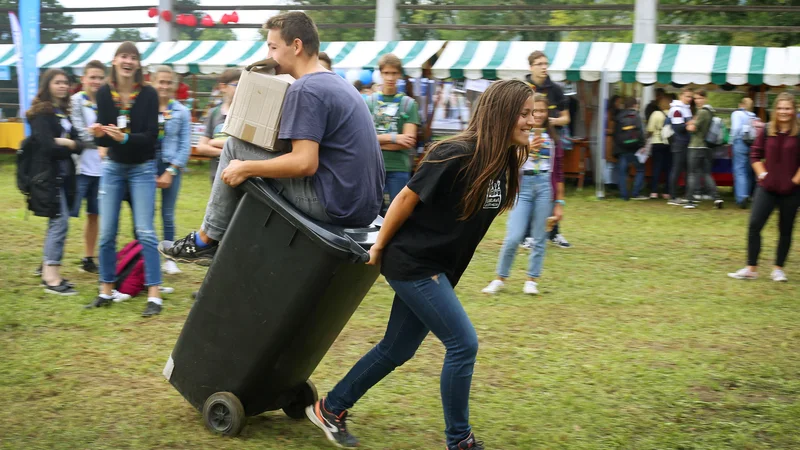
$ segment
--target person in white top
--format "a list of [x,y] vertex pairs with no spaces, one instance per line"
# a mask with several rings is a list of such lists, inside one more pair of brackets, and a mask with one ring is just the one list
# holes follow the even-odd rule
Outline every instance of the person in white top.
[[86,65],[81,81],[84,89],[71,97],[71,121],[84,145],[84,151],[80,154],[77,166],[77,182],[76,195],[70,215],[75,218],[79,217],[83,199],[86,199],[86,207],[87,219],[84,231],[84,238],[85,256],[81,262],[81,270],[90,273],[98,273],[98,267],[94,261],[99,229],[98,215],[99,211],[98,200],[102,161],[100,153],[93,137],[87,129],[88,125],[95,123],[97,115],[97,107],[95,97],[98,89],[105,84],[106,74],[106,66],[98,60],[92,60]]
[[662,136],[662,130],[667,119],[667,113],[670,107],[671,97],[665,93],[658,101],[657,105],[657,109],[650,114],[647,124],[647,133],[651,141],[651,150],[653,161],[653,170],[651,180],[651,190],[650,199],[657,199],[659,195],[659,189],[660,179],[663,173],[664,179],[664,189],[661,194],[664,199],[669,199],[668,186],[672,162],[672,154],[669,143]]

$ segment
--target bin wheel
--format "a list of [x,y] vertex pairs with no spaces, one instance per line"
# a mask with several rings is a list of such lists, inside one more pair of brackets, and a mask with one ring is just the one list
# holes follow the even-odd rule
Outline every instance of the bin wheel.
[[243,406],[239,399],[233,394],[229,392],[217,392],[209,397],[206,401],[203,408],[203,415],[205,426],[212,432],[232,437],[237,436],[245,426],[246,418]]
[[293,419],[305,419],[305,408],[317,402],[319,398],[315,385],[308,379],[305,384],[300,387],[291,403],[283,408],[282,409],[286,415]]

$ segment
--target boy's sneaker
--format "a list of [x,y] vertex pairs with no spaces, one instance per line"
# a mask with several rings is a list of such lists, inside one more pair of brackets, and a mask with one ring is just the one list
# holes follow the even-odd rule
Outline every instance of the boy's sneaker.
[[94,257],[86,257],[81,260],[81,271],[89,273],[98,273],[99,271],[98,267],[94,261]]
[[682,206],[686,204],[687,200],[680,198],[671,198],[667,203],[668,205],[677,206]]
[[348,432],[346,422],[348,411],[343,411],[338,415],[328,412],[324,407],[324,399],[320,399],[312,405],[306,408],[306,414],[310,421],[324,432],[328,440],[338,447],[343,448],[353,448],[358,447],[358,440]]
[[218,241],[203,247],[198,246],[196,242],[197,237],[195,231],[183,238],[174,242],[168,241],[162,241],[158,247],[159,251],[165,258],[177,261],[189,263],[194,263],[206,266],[209,266],[218,247]]
[[162,266],[162,268],[163,272],[169,275],[175,275],[181,273],[181,272],[174,260],[167,260]]
[[476,440],[473,433],[469,433],[471,434],[465,439],[457,444],[447,446],[447,450],[485,450],[484,443],[481,441]]
[[572,246],[571,245],[562,234],[558,233],[555,237],[551,239],[551,242],[555,245],[561,248],[569,248]]
[[526,237],[521,245],[522,248],[527,249],[532,249],[533,247],[533,238],[528,237],[527,239]]
[[499,292],[504,289],[505,285],[503,281],[495,279],[490,282],[491,283],[480,292],[490,294],[495,294]]
[[539,294],[538,288],[538,284],[536,282],[528,280],[529,281],[526,281],[524,285],[523,292],[524,294],[533,295]]
[[783,270],[779,269],[774,269],[771,274],[771,279],[776,282],[788,282],[788,279],[785,274]]
[[697,208],[697,204],[694,202],[688,202],[682,207],[685,209],[695,209]]
[[746,266],[745,268],[741,269],[736,272],[732,273],[728,273],[728,277],[740,280],[753,280],[758,277],[758,273],[750,271]]
[[631,198],[631,200],[641,201],[644,200],[648,200],[648,197],[647,197],[643,195],[639,195]]
[[716,199],[714,202],[714,207],[718,209],[722,209],[724,206],[724,200],[720,199]]
[[157,304],[154,302],[148,301],[147,304],[146,309],[142,312],[142,317],[149,317],[160,314],[162,310],[162,306]]
[[44,285],[46,286],[44,290],[46,293],[64,296],[71,296],[79,294],[75,289],[63,280],[59,285],[54,286]]

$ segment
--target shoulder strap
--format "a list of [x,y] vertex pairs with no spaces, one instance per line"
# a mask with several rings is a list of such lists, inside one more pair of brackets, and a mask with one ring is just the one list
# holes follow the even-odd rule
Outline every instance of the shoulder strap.
[[414,100],[410,97],[404,94],[401,98],[401,108],[403,112],[403,113],[408,114],[408,112],[413,104]]

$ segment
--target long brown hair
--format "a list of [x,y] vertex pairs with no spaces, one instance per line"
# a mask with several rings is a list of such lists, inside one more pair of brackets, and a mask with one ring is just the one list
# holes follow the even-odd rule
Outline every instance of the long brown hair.
[[[547,129],[548,133],[555,144],[559,139],[556,128],[551,124],[549,114],[548,114],[543,125],[543,127]],[[541,93],[536,93],[533,100],[534,104],[539,103],[545,103],[549,108],[549,101],[546,95]]]
[[[797,136],[800,132],[800,124],[798,124],[797,113],[797,104],[794,96],[788,92],[784,91],[777,96],[773,104],[772,111],[773,116],[776,115],[778,104],[785,101],[791,102],[794,113],[794,119],[791,123],[791,128],[789,132],[789,136]],[[768,132],[767,136],[776,136],[778,133],[778,127],[777,120],[775,117],[768,125]]]
[[[137,84],[142,85],[144,80],[141,57],[139,50],[133,42],[127,41],[121,44],[117,49],[114,55],[114,58],[123,53],[134,55],[136,56],[139,63],[139,67],[134,75],[134,83]],[[114,85],[118,84],[116,67],[114,65],[112,60],[110,75],[109,76],[110,83]]]
[[40,80],[38,93],[33,100],[25,116],[30,120],[37,115],[54,113],[55,108],[60,108],[65,115],[70,116],[71,103],[69,95],[62,99],[54,99],[50,92],[50,84],[54,78],[60,75],[65,77],[69,84],[69,77],[66,72],[60,69],[49,69],[43,75]]
[[[509,137],[518,125],[518,118],[526,101],[533,95],[533,90],[528,84],[520,80],[506,80],[493,83],[479,98],[467,128],[458,135],[434,144],[430,150],[434,150],[440,145],[455,144],[465,147],[474,146],[474,152],[465,156],[471,156],[470,160],[462,170],[467,189],[461,203],[462,213],[458,220],[466,220],[474,216],[482,209],[490,183],[504,173],[507,178],[507,191],[501,207],[501,212],[513,206],[519,191],[519,171],[526,158],[527,153],[524,147],[509,143]],[[444,161],[430,160],[430,153],[422,163],[436,163]]]

